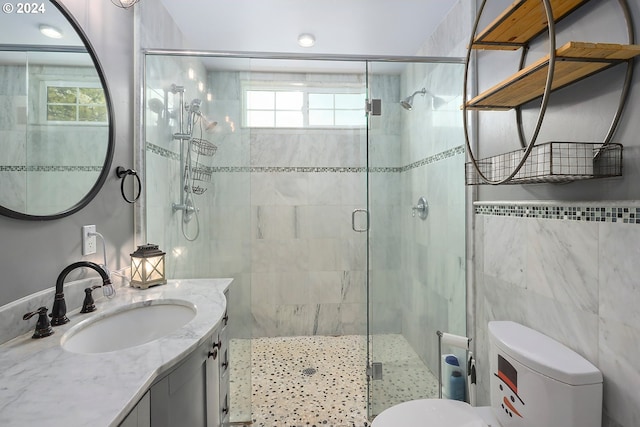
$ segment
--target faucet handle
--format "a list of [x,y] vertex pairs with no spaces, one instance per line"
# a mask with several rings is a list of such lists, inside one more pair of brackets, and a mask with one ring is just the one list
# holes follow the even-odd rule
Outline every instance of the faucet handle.
[[87,313],[92,312],[96,310],[96,308],[94,300],[92,296],[92,292],[93,290],[101,287],[101,285],[94,285],[94,286],[86,288],[85,289],[85,298],[83,302],[82,308],[80,312],[83,313]]
[[43,306],[39,308],[35,311],[27,313],[23,316],[23,320],[28,320],[36,314],[40,315],[39,316],[36,325],[35,331],[32,338],[41,338],[49,336],[53,334],[54,332],[50,324],[47,314],[48,308]]

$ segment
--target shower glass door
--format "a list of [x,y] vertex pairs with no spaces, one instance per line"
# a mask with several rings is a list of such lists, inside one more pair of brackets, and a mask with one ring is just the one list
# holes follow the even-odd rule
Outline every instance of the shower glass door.
[[[366,63],[359,61],[254,58],[240,85],[244,112],[242,129],[250,142],[249,150],[251,183],[251,268],[254,357],[254,385],[253,417],[259,425],[364,425],[367,421],[366,330],[367,220],[366,114]],[[291,389],[297,392],[277,392]]]
[[[464,142],[460,112],[463,69],[462,63],[415,62],[372,62],[368,64],[368,82],[370,97],[382,100],[382,115],[369,117],[368,136],[368,207],[371,219],[369,234],[368,325],[371,373],[369,384],[369,415],[374,416],[390,406],[415,399],[438,397],[437,373],[439,359],[436,330],[466,335],[465,236]],[[419,197],[426,197],[429,208],[425,220],[415,213]],[[412,110],[405,109],[399,102],[418,91],[412,100]]]

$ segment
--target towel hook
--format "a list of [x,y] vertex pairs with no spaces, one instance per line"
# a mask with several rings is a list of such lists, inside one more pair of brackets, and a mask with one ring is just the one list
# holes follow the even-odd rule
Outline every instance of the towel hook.
[[[142,186],[140,178],[135,170],[131,169],[126,169],[119,165],[116,169],[116,173],[117,177],[121,179],[121,194],[124,200],[128,203],[135,203],[140,197],[142,189]],[[132,199],[128,199],[125,193],[124,188],[124,184],[127,176],[132,175],[136,178],[138,187],[137,195]]]

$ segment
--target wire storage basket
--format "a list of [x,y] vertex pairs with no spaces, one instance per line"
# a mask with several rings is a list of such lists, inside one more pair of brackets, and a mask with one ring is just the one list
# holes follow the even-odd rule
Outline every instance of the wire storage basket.
[[196,166],[198,167],[192,167],[191,169],[192,179],[194,180],[206,182],[210,182],[212,177],[212,171],[208,168],[200,166]]
[[[578,180],[622,176],[622,145],[613,143],[604,146],[600,143],[562,142],[548,142],[534,146],[530,154],[522,167],[514,177],[505,184],[550,183],[570,182]],[[484,176],[491,181],[500,181],[508,177],[515,169],[522,159],[525,150],[518,150],[478,160],[477,165]],[[487,184],[478,173],[472,163],[468,162],[465,166],[465,180],[467,185]]]
[[199,165],[196,165],[191,167],[185,167],[185,178],[189,178],[193,180],[206,182],[210,182],[212,177],[212,172],[211,168]]
[[217,146],[210,142],[204,139],[198,138],[191,138],[191,147],[192,151],[198,154],[205,156],[210,157],[214,156],[217,150]]
[[203,187],[197,184],[196,181],[203,182],[210,182],[212,177],[212,173],[211,169],[200,165],[190,167],[185,167],[185,182],[184,191],[192,193],[196,195],[201,195],[205,193],[207,189],[206,187]]

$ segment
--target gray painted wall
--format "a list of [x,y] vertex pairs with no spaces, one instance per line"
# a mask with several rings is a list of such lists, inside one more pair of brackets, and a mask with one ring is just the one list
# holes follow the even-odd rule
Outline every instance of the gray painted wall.
[[[60,271],[70,263],[83,259],[102,262],[102,251],[88,257],[82,257],[80,237],[82,225],[95,224],[98,231],[106,238],[109,269],[125,268],[129,262],[129,254],[133,249],[133,207],[122,200],[120,193],[120,183],[113,172],[108,178],[103,188],[94,200],[81,211],[67,218],[51,221],[24,221],[0,217],[0,236],[2,243],[0,251],[0,305],[53,286]],[[63,3],[75,17],[88,36],[105,71],[115,111],[115,130],[116,146],[112,169],[119,165],[133,167],[133,136],[131,122],[133,114],[133,11],[118,9],[110,1],[64,0]],[[68,306],[72,307],[76,304],[70,301]]]

